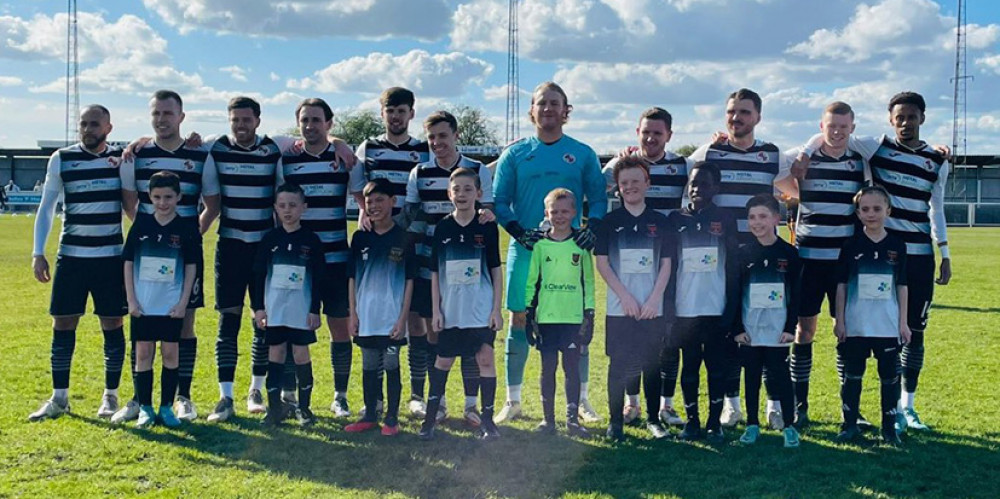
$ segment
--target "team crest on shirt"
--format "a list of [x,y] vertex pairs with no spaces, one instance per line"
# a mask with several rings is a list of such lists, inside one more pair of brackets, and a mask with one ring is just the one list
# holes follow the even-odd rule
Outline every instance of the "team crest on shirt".
[[580,264],[581,258],[581,254],[577,253],[573,253],[572,256],[572,265],[577,266],[581,265]]
[[177,249],[181,247],[181,239],[180,235],[171,234],[169,237],[169,241],[168,244],[170,248]]
[[673,175],[677,174],[677,167],[671,164],[669,164],[664,166],[665,170],[668,174]]
[[887,254],[888,263],[893,265],[897,263],[898,259],[898,252],[893,250],[889,250],[888,249]]
[[857,168],[856,162],[852,160],[850,160],[846,162],[847,169],[850,171],[855,171]]
[[390,261],[397,263],[402,262],[404,253],[402,248],[396,247],[391,248],[388,256]]
[[299,258],[303,260],[308,260],[310,257],[311,253],[311,249],[309,246],[305,245],[301,245],[300,248]]
[[574,164],[576,160],[575,156],[569,153],[566,153],[563,157],[564,162],[568,164]]
[[409,153],[410,160],[416,162],[420,160],[420,157],[418,153],[414,151],[413,151]]
[[782,273],[787,272],[788,266],[788,261],[789,260],[780,258],[776,260],[776,265],[777,265],[776,269],[777,271]]
[[485,239],[483,234],[475,234],[474,237],[474,245],[475,247],[480,249],[485,247]]
[[925,161],[925,167],[928,171],[932,171],[934,167],[934,166],[933,162],[929,159],[928,159],[926,160]]
[[717,236],[722,235],[723,232],[722,223],[717,221],[710,222],[709,232],[712,234]]
[[657,226],[654,224],[647,224],[647,235],[648,237],[653,238],[657,237]]
[[184,162],[184,166],[185,170],[190,171],[194,169],[195,167],[194,163],[189,160],[188,160]]
[[757,156],[758,161],[762,163],[766,163],[769,159],[767,153],[760,151],[762,152],[758,152],[756,158]]

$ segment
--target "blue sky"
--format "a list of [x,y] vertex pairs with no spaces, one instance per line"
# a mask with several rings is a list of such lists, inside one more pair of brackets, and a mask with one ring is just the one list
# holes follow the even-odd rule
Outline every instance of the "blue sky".
[[[924,93],[930,107],[922,136],[932,143],[951,143],[955,2],[923,0],[521,0],[521,85],[526,93],[538,83],[552,78],[564,85],[575,108],[566,132],[605,152],[634,143],[635,116],[651,104],[668,108],[675,116],[673,146],[704,142],[712,131],[722,128],[725,94],[744,85],[764,95],[764,109],[758,137],[791,147],[814,133],[823,105],[837,99],[848,101],[858,112],[858,134],[872,135],[887,132],[885,103],[894,92],[910,89]],[[410,131],[419,135],[419,119],[443,105],[464,104],[483,107],[503,129],[506,46],[506,0],[152,0],[121,2],[80,0],[81,103],[100,102],[113,110],[116,141],[149,133],[146,99],[157,88],[175,88],[186,98],[184,131],[225,132],[225,102],[231,96],[248,92],[263,101],[263,133],[293,126],[293,107],[303,97],[325,98],[339,112],[377,108],[376,96],[385,86],[406,85],[417,92],[417,117]],[[33,146],[38,139],[59,139],[64,135],[65,1],[38,1],[0,3],[0,147]],[[969,153],[1000,153],[992,138],[1000,128],[1000,1],[973,0],[968,8],[969,28],[968,72],[976,77],[969,87],[968,137]]]

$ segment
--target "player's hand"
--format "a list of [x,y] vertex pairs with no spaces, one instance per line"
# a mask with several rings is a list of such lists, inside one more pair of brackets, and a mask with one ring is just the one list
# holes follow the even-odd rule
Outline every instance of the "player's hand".
[[348,330],[349,334],[353,337],[357,337],[359,333],[359,320],[357,315],[355,312],[351,311],[348,318]]
[[308,328],[311,330],[317,330],[321,325],[321,319],[319,314],[310,313],[308,316]]
[[844,342],[847,337],[846,328],[842,321],[837,321],[834,328],[834,333],[839,343],[840,342]]
[[659,305],[662,301],[662,295],[659,300],[652,296],[642,305],[637,318],[640,320],[648,320],[656,318],[657,314],[659,311]]
[[529,345],[534,346],[538,344],[540,339],[538,332],[538,326],[536,322],[535,312],[535,308],[529,308],[526,310],[525,321],[525,328],[524,326],[527,341]]
[[367,214],[364,210],[359,210],[358,221],[358,230],[367,231],[371,231],[371,222]]
[[901,344],[909,344],[912,338],[912,333],[906,322],[901,320],[900,327],[900,340]]
[[496,221],[496,217],[492,210],[486,208],[482,208],[478,210],[478,220],[480,224],[484,224]]
[[939,276],[935,282],[939,285],[947,285],[950,281],[952,275],[950,258],[942,258],[939,269]]
[[439,311],[435,311],[432,315],[431,326],[434,332],[442,332],[444,323],[443,319],[443,315]]
[[750,336],[746,333],[742,333],[735,336],[734,339],[735,342],[741,345],[750,345],[751,341]]
[[629,146],[624,148],[617,153],[616,158],[623,158],[628,157],[640,152],[639,146]]
[[793,342],[795,338],[795,335],[791,333],[785,332],[784,332],[780,335],[779,339],[779,343],[784,344],[788,344]]
[[406,321],[405,317],[397,321],[393,326],[393,327],[390,331],[390,338],[394,340],[399,340],[403,338],[406,332]]
[[254,312],[254,322],[259,329],[265,329],[267,326],[267,316],[266,311],[262,309],[263,310],[258,310]]
[[122,160],[126,162],[133,162],[138,151],[146,146],[146,145],[154,139],[148,136],[143,136],[129,143],[122,152]]
[[357,159],[352,148],[346,142],[336,137],[332,142],[335,150],[335,160],[339,163],[343,164],[349,172],[357,164]]
[[32,260],[33,273],[36,280],[42,283],[48,283],[51,279],[49,263],[43,254],[38,256],[34,256]]
[[501,331],[503,328],[503,315],[499,309],[495,309],[491,312],[490,321],[490,328],[494,331]]
[[204,143],[202,137],[196,132],[191,132],[184,142],[184,147],[191,149],[196,149],[201,147]]
[[631,294],[626,294],[626,296],[620,298],[621,306],[625,315],[637,319],[640,317],[641,313],[640,305]]
[[504,228],[508,233],[512,237],[520,244],[529,251],[533,249],[534,244],[544,236],[544,233],[536,229],[526,230],[516,221],[511,221],[504,226]]
[[711,144],[716,145],[724,143],[728,141],[729,137],[727,133],[720,131],[716,131],[712,136],[710,142]]
[[179,319],[183,319],[186,314],[187,302],[179,302],[169,309],[168,314],[169,318]]
[[138,302],[134,301],[128,301],[128,312],[130,316],[138,318],[143,316],[142,310]]
[[305,150],[305,141],[302,139],[298,139],[293,142],[293,144],[289,147],[288,152],[292,155],[297,155],[302,154]]
[[578,230],[573,233],[573,240],[580,248],[586,251],[591,251],[594,247],[596,243],[596,234],[591,228],[597,220],[592,220],[588,223],[588,227]]
[[586,309],[584,312],[584,319],[580,331],[581,341],[583,346],[589,345],[593,338],[594,328],[595,311],[592,309]]
[[790,174],[795,178],[799,180],[804,180],[810,163],[810,158],[804,153],[799,153],[795,160],[791,166]]
[[946,145],[935,145],[931,147],[937,152],[943,156],[945,160],[951,160],[952,156],[951,155],[951,148]]

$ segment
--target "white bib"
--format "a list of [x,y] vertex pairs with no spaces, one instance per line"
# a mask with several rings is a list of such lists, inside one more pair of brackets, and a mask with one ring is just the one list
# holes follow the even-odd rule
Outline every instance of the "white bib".
[[448,260],[446,264],[446,282],[450,285],[470,285],[477,284],[480,280],[481,276],[480,263],[480,259],[460,259],[458,260]]
[[309,197],[328,196],[333,196],[335,193],[333,184],[311,184],[302,186],[305,195]]
[[751,283],[749,293],[749,302],[750,308],[755,309],[781,308],[785,305],[784,296],[784,283]]
[[176,271],[176,262],[174,258],[152,257],[147,256],[141,258],[140,262],[139,277],[140,281],[155,282],[171,282],[174,280]]
[[653,249],[622,249],[620,252],[620,265],[622,274],[645,274],[652,273],[654,267],[653,254]]
[[690,272],[712,272],[716,271],[719,259],[717,247],[695,247],[691,248],[684,248],[682,252],[682,259],[685,271]]
[[892,297],[893,277],[891,274],[859,274],[858,281],[859,295],[861,299],[872,300],[888,300]]
[[282,264],[275,264],[272,268],[272,273],[271,286],[278,289],[299,290],[304,288],[305,266]]

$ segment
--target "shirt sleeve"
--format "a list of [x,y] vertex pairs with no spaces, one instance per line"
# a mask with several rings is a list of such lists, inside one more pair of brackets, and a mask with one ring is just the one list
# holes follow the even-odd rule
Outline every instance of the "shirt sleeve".
[[416,279],[418,276],[419,267],[415,250],[415,244],[409,241],[409,237],[404,237],[400,239],[404,241],[405,248],[404,252],[406,280],[411,280]]
[[601,171],[601,167],[599,159],[595,152],[588,147],[589,155],[588,162],[584,167],[584,186],[588,203],[588,218],[596,220],[601,219],[607,214],[608,200],[606,182],[605,178]]
[[944,162],[940,169],[938,178],[933,185],[931,194],[929,214],[931,229],[931,235],[934,241],[938,244],[947,242],[947,226],[944,207],[945,197],[945,190],[950,167],[949,162]]
[[491,170],[483,164],[479,169],[479,173],[482,195],[479,202],[491,204],[494,202],[493,187],[493,174]]
[[278,147],[281,152],[285,152],[292,148],[298,139],[296,138],[285,135],[275,135],[270,137]]
[[202,240],[197,228],[191,228],[188,230],[187,239],[183,245],[182,254],[183,260],[185,265],[190,264],[197,264],[202,261]]
[[618,161],[617,157],[610,160],[604,167],[602,171],[605,179],[606,189],[607,192],[611,192],[615,190],[616,187],[614,179],[614,167]]
[[124,261],[134,261],[136,240],[142,228],[142,224],[141,219],[137,219],[129,231],[123,246],[122,257]]
[[513,198],[516,191],[517,183],[517,179],[514,155],[511,148],[507,148],[501,154],[496,166],[495,182],[493,185],[493,195],[495,207],[495,214],[500,225],[506,226],[511,222],[516,220],[512,208]]
[[418,170],[421,165],[417,165],[412,169],[410,170],[406,186],[405,203],[420,203],[421,199],[418,186]]
[[595,281],[592,255],[588,252],[584,250],[583,256],[584,290],[584,310],[595,310]]
[[880,146],[881,142],[881,138],[866,136],[859,136],[851,135],[848,140],[848,148],[862,155],[863,158],[867,161],[871,159],[875,154]]
[[40,204],[37,210],[34,226],[33,251],[33,256],[44,256],[48,235],[51,230],[57,202],[63,187],[60,174],[61,164],[61,157],[58,151],[50,157],[47,168]]
[[597,227],[596,240],[593,251],[595,255],[608,255],[609,251],[611,230],[608,223],[602,223]]
[[908,275],[907,268],[908,260],[905,243],[898,244],[899,248],[898,253],[898,263],[896,267],[896,286],[904,285],[908,285]]
[[[697,162],[704,161],[707,156],[707,152],[712,144],[706,144],[697,148],[688,158],[689,159],[696,163]],[[693,167],[692,163],[689,167],[689,173],[692,166]]]
[[279,158],[279,159],[276,165],[275,174],[275,187],[278,187],[285,183],[285,179],[283,167],[283,158]]
[[525,285],[525,303],[528,308],[532,308],[537,306],[537,282],[540,276],[540,266],[544,251],[544,247],[535,246],[531,258],[528,271],[528,276]]
[[219,195],[221,191],[218,177],[218,173],[214,158],[211,154],[207,154],[202,173],[202,196],[212,196]]
[[439,268],[438,260],[440,252],[441,229],[442,227],[440,223],[436,227],[433,236],[425,242],[430,245],[431,251],[429,259],[427,263],[427,268],[432,272],[438,272]]
[[850,273],[850,266],[849,253],[851,253],[851,241],[849,240],[841,249],[837,265],[837,284],[848,284]]
[[500,254],[499,229],[495,222],[488,224],[487,233],[487,264],[490,269],[496,268],[502,265]]
[[355,153],[358,159],[358,161],[354,168],[351,169],[349,176],[350,193],[359,193],[363,191],[364,187],[368,180],[366,151],[367,147],[367,140],[359,145]]
[[794,148],[783,152],[779,150],[778,156],[779,164],[779,170],[777,175],[773,181],[776,182],[783,180],[791,175],[791,168],[801,150],[798,148]]
[[135,161],[125,161],[123,160],[119,168],[119,174],[123,190],[126,190],[134,192],[138,190],[135,175]]

